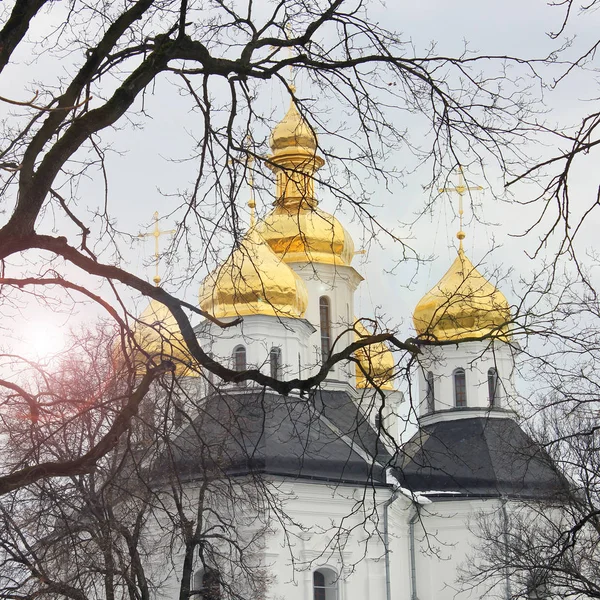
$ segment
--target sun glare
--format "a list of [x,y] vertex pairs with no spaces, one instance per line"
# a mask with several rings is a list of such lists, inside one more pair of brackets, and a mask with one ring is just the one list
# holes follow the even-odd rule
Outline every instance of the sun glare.
[[65,344],[65,337],[63,331],[58,326],[44,322],[33,321],[27,325],[23,334],[24,354],[36,360],[42,360],[51,358],[62,350]]

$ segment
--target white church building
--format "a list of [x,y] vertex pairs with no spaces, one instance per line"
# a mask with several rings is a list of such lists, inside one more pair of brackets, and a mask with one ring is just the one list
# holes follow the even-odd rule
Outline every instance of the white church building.
[[[195,421],[183,425],[173,448],[173,466],[193,502],[206,479],[228,478],[228,515],[237,512],[238,543],[247,543],[251,568],[242,570],[216,536],[211,552],[197,551],[190,597],[214,600],[235,591],[244,598],[245,580],[260,572],[262,589],[248,587],[247,597],[280,600],[451,600],[483,597],[488,591],[470,585],[464,567],[478,549],[474,520],[478,513],[505,510],[512,502],[551,494],[560,481],[546,457],[518,426],[513,409],[518,401],[514,383],[515,344],[510,336],[510,308],[503,294],[481,275],[463,252],[461,231],[457,256],[445,276],[415,307],[414,322],[419,350],[418,400],[419,430],[409,442],[399,446],[396,420],[405,399],[395,388],[393,354],[383,342],[357,352],[354,360],[337,362],[320,388],[305,394],[284,396],[251,384],[221,384],[211,376],[188,378],[187,388],[205,399]],[[374,323],[355,314],[354,295],[363,278],[352,265],[355,250],[352,238],[336,218],[319,208],[312,175],[325,163],[319,155],[316,135],[293,104],[272,133],[269,165],[276,175],[276,200],[270,214],[254,223],[227,260],[204,281],[200,293],[200,307],[224,322],[242,317],[240,323],[225,330],[207,320],[197,327],[198,341],[212,356],[239,371],[257,367],[278,379],[309,378],[327,357],[375,330]],[[179,550],[174,548],[161,598],[180,598]],[[171,316],[153,302],[150,309],[178,346]],[[492,593],[506,599],[508,582],[499,582]],[[185,358],[172,351],[174,360],[180,359],[185,381]]]

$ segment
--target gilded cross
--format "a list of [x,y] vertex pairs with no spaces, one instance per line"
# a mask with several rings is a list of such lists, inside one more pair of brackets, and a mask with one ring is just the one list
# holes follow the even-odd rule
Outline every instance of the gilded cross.
[[255,211],[256,203],[254,195],[254,171],[253,167],[255,160],[254,155],[249,152],[252,150],[252,136],[248,133],[244,141],[246,147],[250,149],[246,154],[245,161],[238,159],[230,159],[229,164],[234,165],[241,163],[244,164],[245,176],[247,182],[250,190],[250,197],[247,205],[250,209],[250,228],[254,227],[255,223]]
[[[291,59],[293,58],[293,47],[289,46],[287,49],[288,57],[290,60],[290,62],[288,66],[289,70],[289,77],[288,86],[294,95],[296,91],[296,87],[294,83],[294,68]],[[289,21],[284,25],[286,40],[291,40],[293,36],[292,27]],[[271,49],[276,52],[281,48],[278,46],[271,46]]]
[[[250,190],[250,198],[248,202],[248,206],[250,209],[250,228],[254,227],[255,223],[255,210],[256,204],[254,194],[254,174],[253,167],[255,158],[252,154],[248,154],[246,160],[247,179]],[[249,133],[246,139],[246,143],[247,147],[252,148],[252,139]]]
[[[294,68],[291,60],[293,57],[293,49],[290,45],[288,48],[288,58],[290,59],[289,70],[289,78],[290,88],[292,89],[292,93],[296,93],[296,87],[294,83]],[[293,35],[291,24],[292,23],[288,21],[285,26],[286,36],[287,39],[290,40],[292,39]]]
[[156,270],[153,280],[156,286],[159,286],[161,279],[159,275],[159,262],[160,258],[159,249],[159,239],[161,235],[174,234],[177,230],[167,230],[161,231],[159,228],[159,215],[156,211],[153,216],[154,222],[154,229],[150,232],[137,234],[139,238],[151,237],[155,237],[155,266]]
[[459,177],[458,186],[447,188],[439,188],[439,193],[457,193],[459,197],[459,207],[458,212],[459,216],[460,230],[457,235],[457,236],[460,241],[460,247],[462,250],[462,240],[464,239],[465,235],[463,231],[463,195],[467,192],[484,190],[482,186],[468,186],[465,180],[462,166],[458,165]]

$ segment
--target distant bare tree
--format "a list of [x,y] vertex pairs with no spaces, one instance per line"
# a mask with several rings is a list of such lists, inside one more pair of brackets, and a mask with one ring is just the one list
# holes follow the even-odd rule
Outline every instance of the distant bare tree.
[[[115,446],[97,462],[92,473],[44,479],[4,496],[0,502],[0,597],[14,599],[47,596],[75,599],[92,598],[150,600],[174,571],[180,584],[179,597],[186,600],[193,597],[209,598],[211,584],[216,598],[222,593],[233,599],[255,597],[263,592],[268,580],[261,561],[261,541],[269,527],[271,513],[284,521],[285,513],[260,478],[230,478],[224,468],[227,437],[211,436],[202,430],[204,420],[212,420],[215,414],[204,413],[196,393],[188,397],[183,390],[178,391],[164,379],[161,388],[147,395],[127,434],[118,438]],[[78,346],[87,356],[76,362],[57,365],[54,389],[61,389],[60,405],[65,413],[60,421],[60,434],[47,435],[48,444],[39,443],[39,447],[57,463],[63,463],[104,438],[112,423],[110,399],[104,410],[86,411],[83,418],[74,418],[82,403],[90,402],[90,391],[94,383],[118,382],[113,356],[103,354],[108,344],[104,330],[81,336]],[[195,441],[193,460],[199,462],[204,479],[197,485],[188,485],[188,474],[181,462],[181,432],[187,427],[193,431],[182,438]],[[29,451],[30,444],[23,431],[13,428],[4,450],[16,458]],[[172,401],[183,397],[183,404]]]
[[574,399],[553,395],[552,407],[545,410],[542,422],[537,424],[537,439],[548,452],[548,459],[561,473],[564,478],[563,492],[545,500],[502,503],[496,512],[479,516],[473,527],[480,540],[480,546],[474,550],[471,566],[465,569],[464,580],[471,584],[483,583],[491,590],[509,580],[512,598],[538,599],[559,597],[566,598],[600,598],[600,461],[598,449],[597,401],[580,403]]

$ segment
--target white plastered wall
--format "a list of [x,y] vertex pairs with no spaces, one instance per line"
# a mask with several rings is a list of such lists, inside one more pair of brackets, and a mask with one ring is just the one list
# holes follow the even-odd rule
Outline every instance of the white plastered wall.
[[[515,346],[504,341],[483,341],[463,342],[458,344],[439,346],[423,346],[419,361],[419,415],[432,422],[440,417],[429,416],[426,398],[427,387],[426,378],[428,372],[432,372],[434,377],[435,405],[435,413],[455,409],[454,383],[454,373],[457,368],[465,369],[467,395],[467,409],[481,409],[493,416],[494,411],[490,411],[488,384],[488,370],[495,367],[499,378],[496,408],[512,410],[515,405],[516,390],[514,384],[515,360],[514,362]],[[497,415],[506,416],[501,410]],[[464,409],[456,409],[458,412]]]
[[[313,600],[313,571],[319,568],[333,569],[337,574],[337,600],[386,600],[386,576],[383,537],[383,503],[391,497],[392,490],[388,488],[366,488],[358,486],[303,482],[288,482],[277,486],[286,498],[285,510],[295,522],[303,525],[303,530],[292,528],[287,537],[280,525],[265,542],[265,562],[276,576],[267,593],[267,598],[274,600]],[[391,598],[395,600],[408,600],[406,525],[409,503],[404,497],[399,497],[389,508],[390,576]]]
[[236,346],[243,345],[246,349],[246,361],[249,368],[259,367],[266,374],[270,374],[269,354],[272,347],[280,347],[282,363],[282,378],[307,377],[310,373],[312,363],[310,349],[316,332],[307,320],[261,315],[244,316],[238,325],[223,329],[217,325],[206,322],[197,334],[199,339],[215,358],[231,368],[234,368],[233,353]]
[[[487,586],[481,584],[477,586],[472,572],[477,568],[478,555],[481,542],[477,535],[477,517],[482,514],[497,514],[502,504],[498,499],[462,499],[437,501],[421,508],[420,518],[415,522],[416,563],[415,567],[416,583],[415,597],[419,600],[477,600],[490,597]],[[495,592],[498,597],[504,597],[502,586],[505,582],[500,582],[500,587],[496,587]]]
[[[326,296],[330,299],[331,321],[331,336],[332,342],[354,322],[354,293],[363,277],[352,267],[315,263],[290,263],[290,267],[294,269],[303,280],[307,286],[309,302],[305,317],[316,328],[316,333],[311,339],[311,361],[316,370],[321,361],[319,300],[322,296]],[[340,362],[329,372],[330,388],[335,380],[354,386],[355,382],[354,364],[350,365]],[[334,351],[340,351],[355,340],[353,332],[346,332],[337,342]]]

